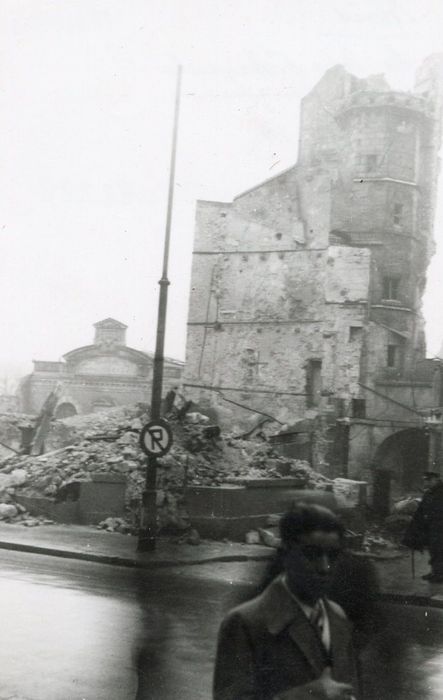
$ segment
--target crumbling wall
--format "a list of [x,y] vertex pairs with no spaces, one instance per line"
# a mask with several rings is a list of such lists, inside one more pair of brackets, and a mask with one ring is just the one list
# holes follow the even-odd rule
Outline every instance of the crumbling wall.
[[[119,381],[118,377],[106,379],[93,377],[75,377],[69,378],[65,375],[61,383],[62,387],[61,401],[70,401],[82,413],[88,413],[94,410],[95,402],[105,399],[116,405],[127,405],[136,402],[146,402],[150,400],[149,387],[149,382],[140,378],[135,379],[130,382],[124,381]],[[29,385],[28,411],[32,413],[38,413],[48,395],[55,387],[58,382],[57,377],[49,378],[35,375]]]
[[[353,399],[366,399],[368,409],[378,408],[360,384],[374,385],[377,380],[406,380],[424,352],[424,327],[420,309],[426,270],[432,252],[431,237],[435,201],[436,167],[440,136],[443,72],[439,63],[441,76],[435,79],[435,65],[427,67],[417,94],[393,92],[381,75],[359,81],[341,66],[332,67],[302,101],[298,163],[294,168],[248,191],[229,204],[203,203],[198,207],[187,345],[185,382],[196,395],[221,407],[216,391],[229,391],[229,399],[273,415],[284,422],[294,422],[306,416],[328,416],[317,430],[314,457],[318,464],[333,452],[333,421],[344,412],[352,419]],[[308,372],[320,372],[314,402],[310,396]],[[244,409],[231,405],[222,409],[235,420],[246,415]],[[399,348],[394,366],[388,367],[388,345]]]

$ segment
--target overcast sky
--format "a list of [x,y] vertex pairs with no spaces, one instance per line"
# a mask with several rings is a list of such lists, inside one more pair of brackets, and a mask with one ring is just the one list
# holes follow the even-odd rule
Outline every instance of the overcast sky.
[[[128,345],[153,351],[165,223],[176,70],[180,62],[184,71],[171,248],[166,354],[184,359],[195,201],[199,199],[230,201],[234,196],[297,162],[299,102],[329,67],[340,63],[359,77],[384,72],[393,89],[412,89],[415,70],[428,54],[443,51],[443,2],[437,0],[109,0],[0,0],[0,76],[1,316],[0,373],[32,371],[31,359],[59,359],[66,351],[93,342],[93,323],[110,315],[128,325]],[[443,285],[440,281],[443,255],[442,215],[438,213],[435,234],[438,250],[429,272],[425,308],[429,355],[437,353],[443,339]],[[443,177],[439,189],[439,205],[443,208]]]

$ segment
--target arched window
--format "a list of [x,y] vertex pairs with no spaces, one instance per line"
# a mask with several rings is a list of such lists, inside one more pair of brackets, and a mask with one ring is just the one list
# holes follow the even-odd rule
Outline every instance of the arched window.
[[55,417],[61,419],[70,417],[76,415],[77,411],[75,407],[72,403],[68,402],[63,402],[57,406],[55,413]]

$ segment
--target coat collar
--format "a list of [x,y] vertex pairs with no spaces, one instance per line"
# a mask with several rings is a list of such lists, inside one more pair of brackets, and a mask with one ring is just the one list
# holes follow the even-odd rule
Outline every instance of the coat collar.
[[327,663],[327,654],[318,635],[294,597],[290,594],[280,577],[271,583],[262,595],[262,604],[265,615],[265,619],[269,632],[273,635],[277,635],[287,628],[289,636],[298,647],[319,676]]
[[274,635],[279,634],[282,630],[301,616],[307,618],[293,596],[291,596],[281,578],[282,577],[278,577],[270,584],[262,594],[262,603],[265,614],[266,624],[270,633]]
[[[327,655],[319,637],[295,598],[290,594],[279,576],[267,588],[261,595],[261,603],[265,618],[265,623],[271,635],[277,635],[287,628],[290,638],[299,648],[315,670],[320,675],[327,662]],[[338,678],[343,674],[346,678],[346,670],[349,666],[349,654],[350,624],[342,610],[334,603],[325,599],[325,607],[328,615],[331,637],[331,655]]]

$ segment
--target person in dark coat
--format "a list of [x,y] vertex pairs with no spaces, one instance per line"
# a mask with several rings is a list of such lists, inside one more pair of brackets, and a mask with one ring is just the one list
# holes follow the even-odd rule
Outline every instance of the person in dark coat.
[[213,687],[213,700],[304,700],[310,696],[319,700],[351,700],[357,697],[357,673],[352,638],[352,626],[343,609],[327,595],[333,572],[340,558],[343,541],[343,529],[335,514],[322,506],[300,504],[281,518],[280,529],[283,551],[283,571],[275,577],[260,595],[230,611],[221,624],[218,640]]
[[429,471],[424,474],[425,493],[415,513],[403,539],[403,544],[413,550],[420,550],[429,549],[431,571],[421,578],[433,583],[443,583],[443,482],[438,472]]

